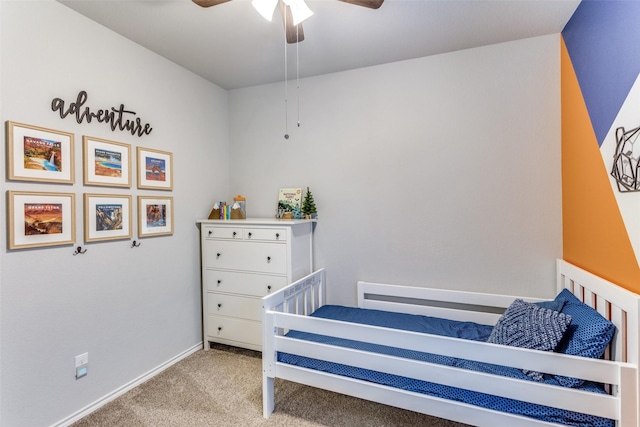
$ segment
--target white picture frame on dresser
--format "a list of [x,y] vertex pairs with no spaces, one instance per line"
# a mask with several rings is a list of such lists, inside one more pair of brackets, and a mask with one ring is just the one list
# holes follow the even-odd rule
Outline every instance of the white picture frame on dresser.
[[204,349],[208,350],[212,342],[262,351],[261,298],[313,272],[313,246],[312,237],[315,220],[246,219],[242,220],[200,220],[202,280],[203,332]]

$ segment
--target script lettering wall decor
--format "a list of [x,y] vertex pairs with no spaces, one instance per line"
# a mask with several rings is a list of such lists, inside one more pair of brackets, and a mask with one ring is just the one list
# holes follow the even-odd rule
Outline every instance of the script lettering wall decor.
[[66,108],[65,101],[60,98],[53,98],[51,105],[52,111],[59,112],[61,118],[63,119],[69,115],[74,115],[78,124],[81,124],[85,120],[88,124],[94,119],[101,123],[109,125],[112,131],[127,131],[134,135],[141,136],[150,134],[152,130],[150,124],[142,124],[140,117],[130,117],[136,115],[135,111],[125,110],[124,104],[120,104],[118,108],[112,107],[108,109],[91,110],[90,107],[84,105],[87,101],[88,96],[86,91],[80,91],[75,102],[71,102]]

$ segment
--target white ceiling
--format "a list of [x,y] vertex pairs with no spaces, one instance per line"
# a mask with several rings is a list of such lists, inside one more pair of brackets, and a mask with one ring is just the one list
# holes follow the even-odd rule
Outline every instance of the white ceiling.
[[282,18],[278,15],[269,23],[253,9],[249,0],[235,0],[209,8],[201,8],[189,0],[58,0],[76,11],[226,89],[240,88],[284,80],[286,51],[288,78],[312,76],[543,35],[560,33],[581,0],[386,0],[380,9],[374,10],[333,0],[306,0],[315,14],[303,23],[305,41],[285,46]]

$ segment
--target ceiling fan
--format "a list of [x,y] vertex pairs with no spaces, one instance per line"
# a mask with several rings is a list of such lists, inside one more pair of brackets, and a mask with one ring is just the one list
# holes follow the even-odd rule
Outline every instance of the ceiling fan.
[[[313,14],[303,0],[253,0],[252,3],[261,15],[270,21],[277,6],[279,3],[285,25],[285,30],[287,43],[296,43],[304,40],[304,35],[301,22]],[[347,3],[373,9],[378,9],[385,0],[338,0]],[[200,6],[205,8],[218,5],[232,0],[193,0],[193,2]]]

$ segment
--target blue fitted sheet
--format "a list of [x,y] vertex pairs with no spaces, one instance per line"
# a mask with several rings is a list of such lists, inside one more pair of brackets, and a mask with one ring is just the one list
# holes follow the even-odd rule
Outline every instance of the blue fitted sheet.
[[[530,403],[408,378],[280,352],[277,357],[280,362],[340,375],[448,399],[509,413],[522,415],[546,421],[576,426],[612,427],[616,424],[612,420]],[[314,312],[311,316],[438,335],[480,341],[486,341],[493,327],[469,322],[461,322],[431,317],[331,305],[325,305]],[[296,331],[291,330],[287,337],[307,340],[423,361],[530,381],[532,380],[519,369],[472,361],[427,353]],[[601,385],[586,381],[579,389],[595,393],[606,394]],[[543,383],[559,385],[555,377],[545,374]]]

